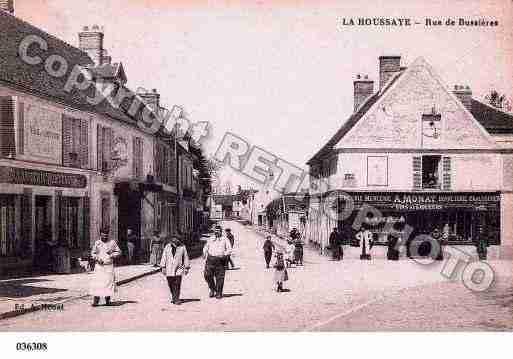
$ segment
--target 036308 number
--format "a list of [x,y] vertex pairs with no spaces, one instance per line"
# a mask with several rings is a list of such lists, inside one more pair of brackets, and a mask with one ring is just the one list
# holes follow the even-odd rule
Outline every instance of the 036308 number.
[[43,342],[42,343],[28,342],[20,342],[16,344],[16,350],[19,351],[46,351],[48,346],[47,347],[47,343]]

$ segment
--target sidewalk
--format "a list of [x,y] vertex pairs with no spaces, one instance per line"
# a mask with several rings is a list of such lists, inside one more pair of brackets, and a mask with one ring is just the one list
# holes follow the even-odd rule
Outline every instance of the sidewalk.
[[[80,273],[76,274],[61,274],[0,280],[0,320],[24,314],[30,312],[41,310],[43,305],[44,309],[49,310],[58,310],[63,307],[64,303],[77,299],[87,297],[88,295],[89,278],[92,273]],[[156,273],[159,269],[147,264],[116,267],[117,284],[122,285],[148,275]]]

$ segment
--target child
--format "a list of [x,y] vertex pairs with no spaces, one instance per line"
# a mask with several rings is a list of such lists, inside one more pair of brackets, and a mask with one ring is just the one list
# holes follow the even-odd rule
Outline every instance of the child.
[[276,263],[274,266],[275,270],[274,277],[274,282],[276,283],[277,287],[276,291],[278,292],[282,292],[283,290],[283,282],[288,280],[288,274],[285,265],[282,252],[278,251],[276,255]]
[[290,241],[287,241],[287,244],[285,248],[286,254],[285,260],[286,264],[286,268],[291,267],[294,262],[294,252],[295,248],[294,244]]

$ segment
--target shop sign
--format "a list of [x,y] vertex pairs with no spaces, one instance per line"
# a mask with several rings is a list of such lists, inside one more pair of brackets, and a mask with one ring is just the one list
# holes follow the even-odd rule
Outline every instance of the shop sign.
[[447,208],[467,208],[477,210],[499,209],[500,203],[500,193],[496,192],[466,193],[467,192],[452,193],[363,193],[345,192],[345,194],[341,193],[341,199],[346,196],[350,197],[357,208],[364,204],[370,205],[379,208],[383,208],[400,211],[405,210],[409,211],[414,210],[441,210]]
[[26,154],[32,157],[40,159],[48,162],[57,163],[61,163],[62,159],[62,123],[61,114],[42,107],[28,104],[25,108],[24,117],[25,126],[24,130],[25,136],[25,144]]
[[40,186],[75,188],[85,188],[87,185],[87,180],[84,175],[53,172],[29,169],[12,167],[0,166],[0,183],[16,184]]

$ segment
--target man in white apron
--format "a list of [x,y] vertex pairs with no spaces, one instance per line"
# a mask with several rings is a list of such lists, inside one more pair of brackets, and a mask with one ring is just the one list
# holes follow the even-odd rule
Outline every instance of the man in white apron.
[[114,267],[114,259],[121,255],[121,251],[117,244],[114,240],[109,239],[109,235],[108,230],[103,229],[100,233],[100,240],[96,241],[92,248],[91,255],[95,262],[95,266],[91,282],[90,293],[93,297],[93,307],[98,306],[101,297],[105,297],[105,305],[110,305],[111,298],[117,290],[116,285],[116,279]]

